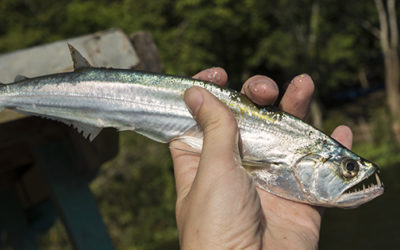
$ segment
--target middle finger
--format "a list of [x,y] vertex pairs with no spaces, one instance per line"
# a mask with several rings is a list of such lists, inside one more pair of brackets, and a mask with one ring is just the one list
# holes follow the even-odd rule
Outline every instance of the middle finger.
[[274,103],[278,97],[279,91],[277,84],[271,78],[261,75],[257,75],[250,78],[243,84],[241,92],[251,99],[255,103],[262,106],[270,105]]

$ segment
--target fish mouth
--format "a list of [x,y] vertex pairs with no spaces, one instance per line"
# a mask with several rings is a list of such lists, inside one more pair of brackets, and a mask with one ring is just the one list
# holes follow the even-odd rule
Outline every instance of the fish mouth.
[[347,208],[352,208],[357,207],[362,204],[371,200],[383,194],[384,189],[384,185],[379,176],[379,171],[374,171],[376,172],[371,173],[367,178],[355,184],[343,192],[340,196],[336,202],[342,207]]
[[359,192],[368,193],[372,192],[377,189],[383,188],[383,184],[380,179],[378,173],[379,172],[375,172],[373,173],[365,179],[354,185],[346,190],[343,194],[350,194]]

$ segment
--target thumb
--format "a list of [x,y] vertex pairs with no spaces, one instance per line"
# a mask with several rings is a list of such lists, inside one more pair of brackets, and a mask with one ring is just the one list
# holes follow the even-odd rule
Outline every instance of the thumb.
[[238,148],[238,132],[237,123],[231,111],[213,95],[203,88],[196,87],[192,87],[185,92],[184,99],[188,108],[190,109],[194,118],[198,123],[203,132],[203,147],[200,161],[199,171],[205,171],[200,169],[213,168],[205,170],[210,174],[214,173],[215,174],[220,171],[224,171],[224,167],[238,165],[237,159],[239,159]]

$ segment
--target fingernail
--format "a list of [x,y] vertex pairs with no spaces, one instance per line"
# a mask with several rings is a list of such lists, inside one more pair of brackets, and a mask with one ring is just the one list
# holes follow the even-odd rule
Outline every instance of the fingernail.
[[215,80],[219,81],[221,79],[221,75],[219,71],[218,71],[216,67],[213,67],[206,70],[206,71],[208,74],[208,79],[211,81]]
[[307,78],[311,78],[308,74],[304,73],[302,74],[301,74],[293,78],[291,82],[292,84],[295,80],[296,81],[300,83],[302,82]]
[[249,84],[249,88],[253,91],[257,93],[259,93],[257,92],[263,93],[267,91],[268,86],[270,86],[274,89],[277,89],[276,85],[269,81],[265,79],[261,80],[255,81]]
[[254,92],[260,92],[262,93],[266,91],[267,89],[267,83],[264,81],[260,81],[258,82],[257,82],[253,84],[253,88]]
[[199,90],[195,87],[193,87],[185,91],[184,98],[186,105],[189,111],[192,115],[194,117],[196,116],[200,108],[203,101],[203,97]]

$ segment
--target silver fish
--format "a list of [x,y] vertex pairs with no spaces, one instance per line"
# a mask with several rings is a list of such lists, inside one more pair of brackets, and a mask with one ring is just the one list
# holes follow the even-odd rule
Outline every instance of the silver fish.
[[227,105],[236,117],[240,131],[242,163],[251,175],[258,186],[271,193],[287,199],[319,206],[351,208],[356,207],[375,198],[383,193],[383,184],[378,175],[378,167],[347,149],[327,135],[297,118],[284,112],[258,108],[243,95],[230,89],[222,88],[203,81],[173,76],[118,69],[93,68],[75,49],[70,46],[71,53],[75,68],[74,72],[54,74],[30,79],[21,79],[14,83],[0,86],[0,107],[57,120],[75,126],[92,140],[105,127],[113,127],[119,130],[133,130],[156,141],[166,143],[175,140],[180,140],[191,146],[195,152],[200,152],[202,147],[202,133],[188,111],[183,99],[184,91],[193,86],[199,86],[205,88]]

